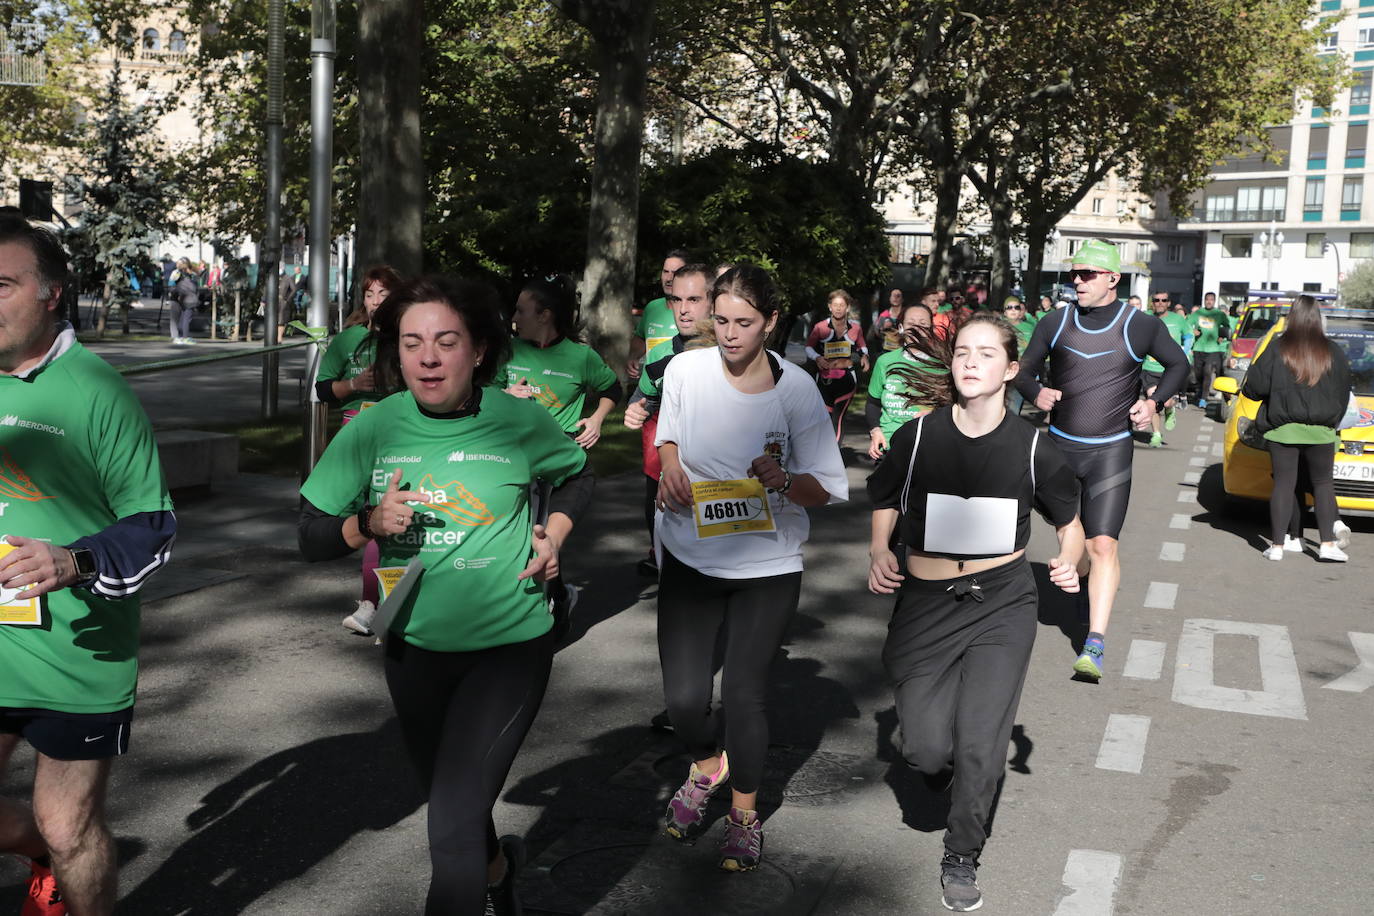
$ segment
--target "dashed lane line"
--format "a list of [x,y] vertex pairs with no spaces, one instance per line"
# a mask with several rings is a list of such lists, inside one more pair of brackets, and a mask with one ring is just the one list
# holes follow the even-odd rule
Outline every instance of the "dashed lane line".
[[1184,475],[1182,483],[1186,485],[1196,485],[1200,482],[1201,476],[1201,472],[1195,471],[1187,471]]
[[1195,456],[1190,458],[1190,466],[1197,467],[1206,467],[1208,462],[1207,458],[1203,456]]
[[1188,502],[1197,502],[1197,491],[1192,489],[1188,489],[1186,490],[1182,490],[1178,493],[1177,502],[1183,503]]
[[1149,716],[1117,714],[1110,714],[1096,760],[1096,768],[1136,774],[1141,772],[1150,723]]
[[1156,582],[1152,581],[1148,587],[1144,602],[1144,607],[1149,608],[1170,610],[1174,608],[1177,599],[1178,585],[1174,583]]
[[1186,544],[1175,542],[1164,542],[1161,547],[1159,559],[1166,562],[1183,562],[1186,554]]
[[1191,528],[1191,517],[1186,514],[1173,514],[1170,521],[1170,529],[1187,530]]
[[1146,680],[1157,680],[1161,677],[1166,650],[1166,643],[1158,641],[1135,639],[1131,643],[1122,673],[1123,677]]
[[1063,892],[1052,916],[1112,916],[1115,896],[1120,884],[1123,859],[1118,854],[1096,850],[1074,849],[1069,852],[1062,878]]
[[1214,443],[1211,448],[1211,453],[1213,457],[1222,458],[1224,453],[1223,443]]

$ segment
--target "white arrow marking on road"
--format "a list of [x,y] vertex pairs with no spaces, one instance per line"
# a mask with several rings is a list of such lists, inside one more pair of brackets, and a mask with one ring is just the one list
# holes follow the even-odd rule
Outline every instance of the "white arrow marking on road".
[[1185,473],[1182,483],[1186,485],[1196,485],[1200,482],[1201,472],[1195,471],[1189,471]]
[[1126,677],[1138,679],[1157,680],[1161,675],[1167,644],[1157,641],[1136,639],[1132,640],[1122,675]]
[[1203,456],[1195,456],[1190,459],[1190,466],[1197,467],[1206,467],[1208,462],[1207,458]]
[[1188,530],[1191,526],[1191,517],[1185,514],[1173,514],[1170,523],[1170,528],[1175,529]]
[[1115,894],[1119,886],[1123,860],[1119,855],[1102,851],[1077,849],[1070,851],[1062,877],[1064,890],[1053,916],[1112,916]]
[[1186,545],[1175,542],[1163,542],[1159,558],[1161,561],[1172,562],[1183,562],[1185,557],[1186,549]]
[[1141,772],[1150,723],[1149,716],[1110,714],[1096,760],[1097,768],[1137,774]]
[[1175,605],[1179,586],[1173,583],[1165,583],[1152,581],[1148,587],[1144,602],[1144,608],[1173,609]]
[[1348,636],[1352,644],[1358,660],[1357,666],[1349,672],[1322,686],[1327,689],[1337,690],[1355,693],[1363,692],[1374,686],[1374,634],[1355,632],[1348,632]]
[[[1288,629],[1279,625],[1205,619],[1187,619],[1184,624],[1178,647],[1172,699],[1182,704],[1200,708],[1303,720],[1307,719],[1300,678]],[[1214,643],[1217,633],[1256,637],[1263,690],[1253,690],[1220,686],[1214,680]]]

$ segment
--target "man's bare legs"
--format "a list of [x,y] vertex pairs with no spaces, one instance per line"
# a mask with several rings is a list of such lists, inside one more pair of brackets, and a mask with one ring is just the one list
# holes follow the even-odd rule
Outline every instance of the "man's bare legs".
[[[0,852],[20,855],[32,859],[46,855],[46,848],[39,833],[31,809],[22,803],[0,797]],[[0,734],[0,780],[4,777],[8,763],[19,741],[19,735]]]
[[38,753],[33,790],[33,818],[42,842],[46,845],[59,888],[71,916],[108,916],[114,909],[117,887],[115,845],[104,818],[106,791],[111,765],[111,759],[69,761],[57,760]]

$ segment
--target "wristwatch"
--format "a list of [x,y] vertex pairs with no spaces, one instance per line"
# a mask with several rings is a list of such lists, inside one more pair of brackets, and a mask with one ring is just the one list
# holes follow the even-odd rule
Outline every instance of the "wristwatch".
[[76,570],[77,584],[85,584],[94,580],[98,573],[95,556],[92,550],[85,548],[69,548]]

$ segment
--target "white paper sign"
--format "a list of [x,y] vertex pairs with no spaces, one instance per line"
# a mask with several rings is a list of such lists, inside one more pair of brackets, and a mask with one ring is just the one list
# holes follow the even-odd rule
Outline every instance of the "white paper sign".
[[929,493],[927,497],[924,551],[934,553],[987,556],[1008,554],[1014,551],[1019,504],[1016,499],[991,497],[966,498],[945,494]]

